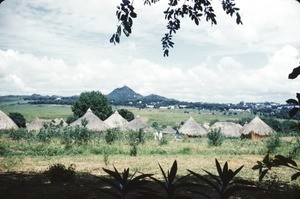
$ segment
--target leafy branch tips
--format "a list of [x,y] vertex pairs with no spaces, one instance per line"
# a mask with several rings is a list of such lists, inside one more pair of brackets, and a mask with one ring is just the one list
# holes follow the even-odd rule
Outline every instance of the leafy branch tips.
[[[180,17],[183,18],[187,16],[198,26],[203,16],[207,22],[211,23],[211,25],[217,25],[216,15],[210,0],[185,0],[180,6],[179,4],[180,0],[169,0],[168,7],[164,12],[165,18],[168,22],[166,27],[168,31],[161,39],[163,51],[163,56],[169,56],[169,49],[174,47],[174,43],[172,40],[172,35],[176,33],[180,28]],[[137,18],[137,14],[134,11],[133,3],[128,0],[122,0],[119,6],[117,6],[116,16],[117,16],[119,22],[116,33],[113,34],[110,40],[110,42],[115,44],[120,42],[121,31],[128,37],[132,32],[133,18]],[[236,23],[242,25],[241,17],[239,13],[239,9],[235,5],[234,0],[222,0],[222,5],[223,9],[226,13],[231,16],[236,15]],[[151,5],[160,1],[158,0],[144,0],[144,5]]]

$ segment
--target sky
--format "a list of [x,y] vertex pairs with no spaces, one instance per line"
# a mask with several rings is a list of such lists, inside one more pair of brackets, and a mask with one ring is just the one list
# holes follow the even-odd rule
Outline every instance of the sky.
[[36,93],[44,95],[61,95],[65,96],[78,95],[82,92],[95,90],[107,95],[116,88],[126,85],[142,95],[156,94],[183,101],[198,102],[237,103],[241,101],[250,102],[274,102],[283,103],[290,98],[295,98],[296,92],[299,92],[300,78],[293,80],[288,80],[288,74],[300,63],[300,4],[293,0],[236,0],[236,6],[240,8],[243,25],[236,25],[235,19],[225,14],[222,9],[220,0],[212,0],[219,24],[213,26],[203,19],[197,27],[189,18],[182,19],[181,28],[174,37],[175,46],[170,51],[170,57],[164,57],[160,40],[167,31],[163,12],[167,7],[167,1],[163,0],[151,6],[145,6],[142,0],[134,0],[135,11],[138,16],[134,21],[132,33],[130,37],[121,36],[121,42],[117,46],[109,43],[110,36],[116,31],[118,21],[115,15],[116,7],[122,0],[88,0],[84,1],[74,0],[5,0],[0,6],[0,95],[24,94],[29,95]]

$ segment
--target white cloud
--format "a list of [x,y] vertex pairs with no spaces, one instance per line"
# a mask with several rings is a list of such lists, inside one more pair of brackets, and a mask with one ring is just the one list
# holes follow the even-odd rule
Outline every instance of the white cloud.
[[78,94],[81,92],[89,90],[99,90],[104,93],[107,94],[117,87],[121,87],[125,84],[144,95],[155,93],[172,98],[189,101],[239,102],[243,100],[266,101],[277,101],[282,102],[287,98],[297,92],[299,80],[288,80],[287,76],[297,64],[298,51],[291,46],[285,46],[270,57],[267,64],[263,67],[258,69],[248,69],[244,70],[245,65],[237,61],[232,57],[225,57],[219,60],[217,67],[212,66],[205,63],[191,68],[187,70],[183,70],[177,67],[169,67],[167,68],[143,59],[133,59],[128,63],[119,63],[109,59],[98,62],[89,62],[81,63],[73,67],[67,65],[63,60],[51,59],[44,57],[36,57],[30,54],[22,54],[12,50],[4,51],[0,51],[1,72],[0,85],[3,85],[0,94],[21,93],[32,94],[30,93],[55,94]]

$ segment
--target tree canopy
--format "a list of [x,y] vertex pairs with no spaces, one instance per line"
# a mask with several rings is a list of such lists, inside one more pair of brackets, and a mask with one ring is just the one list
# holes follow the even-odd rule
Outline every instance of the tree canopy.
[[91,109],[95,115],[99,117],[101,120],[105,120],[107,118],[113,113],[112,108],[107,99],[105,95],[98,91],[93,91],[89,92],[85,92],[81,93],[79,99],[73,104],[72,109],[74,116],[78,118],[84,115],[89,108],[91,108]]
[[119,109],[118,112],[121,116],[129,122],[133,120],[134,118],[134,114],[130,111],[126,109]]
[[13,113],[9,113],[9,117],[13,120],[18,127],[21,128],[23,127],[24,129],[26,126],[26,120],[24,116],[20,113],[16,112],[11,112]]

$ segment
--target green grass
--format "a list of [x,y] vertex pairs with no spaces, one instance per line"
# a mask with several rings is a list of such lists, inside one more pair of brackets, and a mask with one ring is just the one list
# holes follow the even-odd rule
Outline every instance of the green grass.
[[[172,126],[177,125],[188,120],[188,118],[192,116],[197,122],[201,124],[208,123],[215,120],[224,121],[229,121],[234,120],[236,121],[244,117],[249,117],[253,118],[255,116],[254,115],[248,112],[242,112],[238,113],[235,115],[223,115],[223,113],[218,111],[200,110],[201,111],[190,109],[170,109],[166,110],[154,109],[140,109],[129,107],[124,107],[134,113],[135,117],[139,116],[146,119],[148,124],[153,124],[151,123],[156,122],[160,125],[164,125],[163,124]],[[185,111],[189,112],[190,113],[185,113]]]
[[71,110],[71,107],[66,105],[37,105],[23,104],[21,105],[17,104],[13,105],[9,105],[1,104],[0,107],[0,111],[1,109],[4,113],[8,114],[11,112],[18,112],[22,114],[23,114],[27,122],[29,122],[33,120],[38,117],[38,118],[46,120],[51,120],[57,118],[61,118],[65,119],[69,116],[73,114]]
[[[234,115],[225,115],[221,112],[216,111],[202,110],[201,111],[190,109],[172,109],[168,110],[152,109],[141,109],[130,107],[121,107],[127,109],[133,112],[136,118],[138,116],[147,120],[147,123],[151,125],[153,122],[157,122],[160,126],[163,125],[178,126],[181,122],[185,122],[188,118],[192,116],[196,121],[202,124],[209,123],[214,120],[225,121],[234,120],[236,121],[244,117],[254,117],[254,115],[250,113],[246,112],[241,112]],[[33,121],[36,117],[46,120],[51,120],[57,118],[61,118],[65,119],[73,114],[71,110],[71,106],[63,105],[33,105],[24,103],[17,103],[15,100],[14,103],[10,102],[0,101],[0,110],[7,114],[11,112],[18,112],[24,115],[27,122]]]

